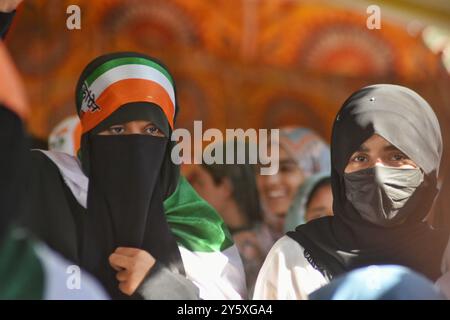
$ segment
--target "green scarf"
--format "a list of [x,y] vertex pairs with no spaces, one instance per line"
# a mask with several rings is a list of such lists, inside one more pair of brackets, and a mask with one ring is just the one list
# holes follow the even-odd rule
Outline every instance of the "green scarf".
[[213,252],[222,251],[232,246],[233,242],[231,236],[222,219],[214,209],[204,200],[199,196],[185,178],[181,176],[179,183],[174,193],[164,202],[164,206],[168,223],[175,237],[178,244],[191,251],[202,252]]
[[12,229],[0,243],[0,300],[38,300],[43,298],[44,288],[44,271],[34,247],[33,241],[28,238],[22,230],[18,229]]

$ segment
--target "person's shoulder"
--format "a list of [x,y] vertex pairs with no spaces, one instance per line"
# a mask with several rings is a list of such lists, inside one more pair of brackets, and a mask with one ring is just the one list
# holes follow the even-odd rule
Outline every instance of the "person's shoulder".
[[58,173],[58,169],[51,159],[45,154],[43,150],[34,149],[30,151],[31,156],[30,156],[32,167],[37,170],[41,170],[50,171],[57,173]]
[[270,250],[267,256],[264,264],[267,266],[275,264],[278,265],[283,265],[286,269],[297,268],[306,268],[309,264],[304,256],[304,249],[294,240],[287,236],[284,236],[277,241],[276,241]]
[[57,164],[60,163],[68,165],[69,164],[74,165],[78,165],[78,164],[75,157],[71,155],[67,154],[63,152],[53,151],[38,149],[31,149],[31,156],[33,160],[38,162],[45,163],[50,163],[57,167]]
[[281,264],[289,270],[303,270],[306,272],[318,272],[312,266],[307,259],[304,254],[304,248],[297,242],[291,238],[289,236],[285,235],[276,242],[272,247],[268,254],[266,259],[266,263],[271,264]]
[[38,161],[49,161],[49,158],[44,154],[43,150],[37,149],[32,149],[31,151],[30,149],[31,156],[33,160]]
[[286,235],[276,241],[271,250],[272,251],[281,252],[294,252],[297,254],[302,254],[304,250],[304,249],[298,242],[294,240],[290,237]]
[[254,293],[254,299],[304,299],[306,296],[303,286],[310,287],[309,281],[310,275],[307,261],[303,255],[303,248],[296,242],[288,236],[283,236],[272,247],[259,273]]

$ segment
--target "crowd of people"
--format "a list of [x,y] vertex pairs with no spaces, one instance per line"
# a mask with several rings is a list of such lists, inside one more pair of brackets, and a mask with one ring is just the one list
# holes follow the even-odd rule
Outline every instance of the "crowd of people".
[[[256,163],[198,164],[181,167],[170,159],[175,142],[170,139],[183,103],[177,100],[176,86],[169,70],[163,63],[143,53],[131,52],[106,53],[94,59],[81,71],[75,91],[74,115],[62,121],[49,136],[48,150],[30,150],[25,124],[31,112],[19,75],[5,45],[0,41],[0,146],[2,150],[0,178],[0,281],[0,299],[314,299],[450,299],[450,253],[449,230],[430,222],[429,216],[439,191],[439,183],[443,146],[439,122],[432,108],[419,94],[408,88],[391,84],[370,85],[352,93],[343,104],[334,121],[330,146],[312,129],[301,127],[281,127],[279,140],[269,146],[278,148],[279,171],[270,175],[261,174]],[[0,0],[0,36],[4,38],[20,0]],[[67,285],[67,270],[74,266],[80,269],[82,286],[75,289]],[[235,147],[250,153],[249,141],[217,142],[224,153]]]

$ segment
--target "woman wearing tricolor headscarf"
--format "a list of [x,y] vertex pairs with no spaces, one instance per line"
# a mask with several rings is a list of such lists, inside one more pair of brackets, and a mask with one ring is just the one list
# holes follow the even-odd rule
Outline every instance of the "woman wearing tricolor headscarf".
[[17,221],[24,210],[23,205],[26,200],[25,185],[29,175],[28,142],[25,136],[22,122],[28,118],[29,111],[23,88],[17,72],[2,42],[0,40],[0,68],[2,72],[0,79],[0,144],[2,151],[2,155],[0,159],[0,202],[0,300],[9,299],[106,299],[107,297],[99,284],[83,271],[78,268],[74,268],[73,263],[69,262],[29,235],[27,231],[17,227]]
[[261,241],[267,249],[266,253],[276,241],[284,235],[283,229],[287,212],[295,197],[296,192],[306,179],[314,174],[322,172],[329,172],[330,168],[330,154],[328,146],[319,135],[310,129],[306,128],[292,127],[281,128],[280,133],[279,141],[272,141],[271,145],[278,144],[279,150],[279,169],[277,173],[273,175],[257,175],[257,184],[260,196],[264,214],[264,221],[267,226],[265,234]]
[[246,296],[244,272],[239,255],[223,222],[214,209],[198,196],[189,184],[179,173],[179,169],[170,158],[174,143],[170,139],[179,107],[176,101],[175,88],[172,76],[160,62],[143,54],[123,52],[104,55],[93,60],[82,72],[76,88],[76,104],[82,127],[81,147],[76,158],[63,153],[33,151],[34,171],[29,192],[33,212],[24,223],[52,247],[99,278],[113,298],[178,299],[239,299]]
[[270,251],[258,276],[254,299],[302,299],[334,278],[355,269],[372,265],[400,265],[422,274],[434,283],[441,275],[440,265],[447,238],[446,233],[430,227],[425,220],[429,213],[438,192],[437,181],[442,153],[442,138],[438,119],[429,104],[415,92],[402,86],[383,84],[363,88],[350,96],[344,103],[335,120],[332,132],[331,155],[332,164],[331,177],[334,216],[320,218],[301,225],[278,241]]

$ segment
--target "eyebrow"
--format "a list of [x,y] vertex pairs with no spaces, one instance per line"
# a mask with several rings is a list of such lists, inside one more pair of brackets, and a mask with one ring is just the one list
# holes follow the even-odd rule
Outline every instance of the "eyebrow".
[[388,151],[399,151],[401,152],[398,148],[392,145],[387,145],[389,146],[385,146],[383,149],[383,150]]
[[361,144],[363,145],[360,145],[356,151],[357,152],[366,152],[370,151],[365,144]]

